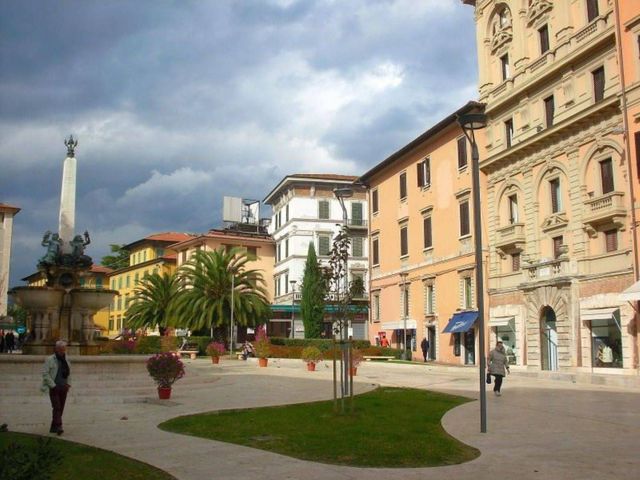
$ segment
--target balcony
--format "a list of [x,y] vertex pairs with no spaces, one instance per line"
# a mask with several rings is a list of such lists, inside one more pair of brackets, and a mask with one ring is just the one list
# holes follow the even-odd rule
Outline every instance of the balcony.
[[569,258],[566,252],[569,247],[563,246],[564,250],[561,256],[555,259],[532,262],[523,266],[524,275],[523,282],[533,282],[541,280],[552,280],[561,277],[565,277],[570,274],[570,267]]
[[620,227],[624,225],[624,218],[627,214],[627,210],[624,204],[624,192],[615,191],[598,197],[590,199],[584,202],[585,209],[583,221],[588,232],[595,232],[599,226],[606,225],[610,225],[614,227]]
[[496,243],[496,247],[504,251],[519,250],[523,250],[525,239],[524,223],[511,223],[513,224],[498,228],[496,232],[497,236]]
[[367,220],[363,219],[354,218],[350,218],[348,219],[347,220],[347,225],[349,229],[353,231],[358,230],[362,230],[367,231],[368,229],[368,224]]

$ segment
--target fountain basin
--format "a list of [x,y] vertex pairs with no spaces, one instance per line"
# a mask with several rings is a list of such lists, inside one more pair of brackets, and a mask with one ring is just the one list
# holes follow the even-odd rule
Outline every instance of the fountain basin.
[[28,311],[35,309],[39,309],[60,308],[65,292],[63,288],[49,287],[20,286],[12,288],[9,294],[16,299],[17,303],[23,307]]

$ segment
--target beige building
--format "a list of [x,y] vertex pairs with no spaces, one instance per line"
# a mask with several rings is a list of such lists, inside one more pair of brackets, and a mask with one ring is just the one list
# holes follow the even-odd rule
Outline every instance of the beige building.
[[20,208],[0,202],[0,317],[7,314],[7,294],[9,283],[9,276],[12,238],[13,224],[13,218],[20,210]]
[[[616,41],[616,20],[613,0],[464,0],[475,7],[479,71],[480,101],[486,104],[488,124],[481,150],[481,168],[487,179],[486,213],[489,245],[488,275],[490,339],[503,338],[518,365],[532,369],[619,373],[635,371],[638,365],[635,315],[631,304],[621,299],[619,294],[634,282],[634,254],[632,236],[635,228],[630,180],[632,169],[625,144],[621,96],[622,88]],[[640,2],[627,2],[630,29],[637,29]],[[638,48],[636,32],[633,62],[629,75],[638,80]],[[637,185],[637,170],[632,179]]]
[[[395,348],[404,348],[405,342],[414,359],[423,358],[420,347],[423,337],[429,339],[429,359],[458,364],[473,364],[477,363],[478,339],[476,294],[471,185],[471,148],[457,121],[457,115],[482,112],[482,104],[469,102],[367,172],[358,180],[368,186],[370,237],[370,341],[379,344],[385,336]],[[482,142],[483,134],[479,131],[477,139]]]

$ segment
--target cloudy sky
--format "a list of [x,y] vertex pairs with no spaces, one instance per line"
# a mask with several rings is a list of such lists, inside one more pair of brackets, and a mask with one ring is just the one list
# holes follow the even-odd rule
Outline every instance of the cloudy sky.
[[65,136],[79,136],[76,231],[90,230],[93,241],[87,252],[98,262],[110,243],[128,243],[157,231],[201,232],[220,226],[223,195],[261,199],[286,174],[306,172],[362,174],[470,99],[475,99],[477,74],[473,10],[458,0],[214,0],[205,1],[25,0],[0,3],[0,201],[22,207],[14,226],[11,284],[35,270],[36,259],[45,253],[39,242],[45,229],[56,231]]

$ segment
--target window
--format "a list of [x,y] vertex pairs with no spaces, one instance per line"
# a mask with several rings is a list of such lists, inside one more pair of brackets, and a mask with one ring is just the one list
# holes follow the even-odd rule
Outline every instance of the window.
[[640,131],[634,133],[634,140],[636,151],[636,174],[639,180],[640,178]]
[[247,255],[250,260],[256,260],[257,258],[257,247],[247,247],[246,250]]
[[284,281],[285,290],[285,294],[289,292],[289,278],[288,274],[285,274]]
[[462,278],[463,284],[463,306],[465,309],[469,309],[473,307],[472,288],[472,279],[471,276]]
[[117,310],[122,310],[122,302],[123,298],[120,296],[118,296],[117,303]]
[[[137,285],[139,282],[139,274],[137,271],[134,276],[134,285]],[[187,253],[185,252],[184,252],[182,253]]]
[[614,187],[613,168],[612,159],[608,158],[600,162],[600,171],[601,175],[602,191],[603,195],[614,191]]
[[110,331],[114,330],[114,319],[113,317],[109,317],[108,326],[108,330]]
[[362,203],[358,202],[351,202],[351,225],[360,226],[364,225],[363,216],[363,207]]
[[514,131],[513,121],[514,120],[510,119],[504,122],[505,130],[505,137],[506,147],[509,148],[512,146],[513,141]]
[[515,253],[511,255],[512,271],[515,272],[520,271],[520,253]]
[[143,253],[143,262],[146,262],[147,260],[147,253],[146,249]]
[[[366,294],[366,290],[364,274],[360,272],[351,272],[351,281],[350,286],[352,288],[357,286],[358,288],[353,290],[354,297],[363,298]],[[362,287],[362,290],[359,288]]]
[[352,240],[352,253],[353,257],[362,257],[364,256],[363,251],[364,238],[362,237],[353,237]]
[[433,284],[425,284],[425,314],[435,314],[435,290]]
[[400,227],[400,256],[402,257],[408,255],[408,226],[405,224]]
[[518,207],[517,194],[513,194],[508,197],[509,220],[509,224],[518,223],[519,218],[518,213]]
[[374,238],[372,241],[372,259],[373,265],[379,265],[379,238]]
[[458,166],[458,169],[466,168],[467,164],[467,141],[466,137],[460,137],[457,141]]
[[502,79],[503,81],[507,80],[510,76],[509,65],[509,58],[508,54],[506,54],[501,57],[500,56],[501,69]]
[[277,298],[280,294],[280,278],[281,277],[277,276],[274,279],[275,295]]
[[563,236],[559,236],[552,238],[553,248],[553,254],[556,259],[560,257],[561,253],[561,247],[563,244]]
[[289,212],[290,214],[290,211],[289,204],[286,205],[285,214],[285,221],[288,222],[290,217]]
[[328,234],[320,234],[318,238],[318,254],[322,256],[327,256],[330,254],[331,246],[331,236]]
[[605,242],[606,252],[612,252],[618,250],[617,231],[615,229],[604,232],[605,236]]
[[380,297],[379,293],[377,293],[372,296],[373,304],[372,313],[373,321],[379,321],[380,319]]
[[555,108],[554,101],[554,96],[552,95],[544,99],[544,105],[546,124],[547,129],[552,126],[554,121],[554,112]]
[[592,72],[594,93],[594,101],[599,102],[604,99],[605,83],[604,67],[600,67]]
[[156,254],[156,258],[160,258],[164,256],[165,252],[166,251],[162,248],[156,248],[155,252]]
[[79,282],[80,287],[84,287],[86,282],[85,279],[86,278],[81,278],[80,277]]
[[588,23],[592,22],[595,18],[599,16],[598,0],[586,0],[587,14],[587,19]]
[[96,288],[98,289],[102,289],[103,287],[103,281],[102,277],[96,277]]
[[372,210],[373,214],[374,214],[378,213],[379,209],[378,206],[378,191],[377,189],[372,191]]
[[429,187],[431,182],[430,177],[430,158],[426,158],[422,162],[417,163],[417,171],[418,187],[422,188],[423,187]]
[[126,288],[130,288],[130,275],[127,275],[126,278],[126,283],[125,281]]
[[465,201],[459,204],[459,208],[460,216],[459,220],[460,224],[460,236],[465,236],[470,234],[469,217],[469,201]]
[[454,356],[458,356],[457,357],[461,356],[461,334],[458,332],[454,334]]
[[318,203],[318,218],[321,219],[329,219],[330,217],[330,205],[328,200],[320,200]]
[[432,238],[432,217],[428,216],[423,219],[423,225],[424,247],[425,249],[433,247]]
[[115,279],[112,279],[111,282],[111,289],[114,290],[116,289],[116,283]]
[[279,243],[277,244],[276,255],[276,262],[277,262],[281,261],[282,257],[281,252],[281,243]]
[[285,258],[288,258],[289,256],[289,239],[286,239],[285,242]]
[[123,287],[123,278],[124,277],[120,276],[118,278],[118,289],[122,289]]
[[545,25],[538,30],[540,42],[540,47],[541,55],[545,53],[549,50],[550,46],[549,41],[549,32],[548,27],[549,26]]
[[399,177],[399,179],[400,199],[402,200],[406,199],[407,195],[407,193],[406,172],[402,172]]
[[561,192],[560,180],[561,179],[557,178],[549,181],[550,186],[551,204],[551,213],[557,213],[562,211]]

